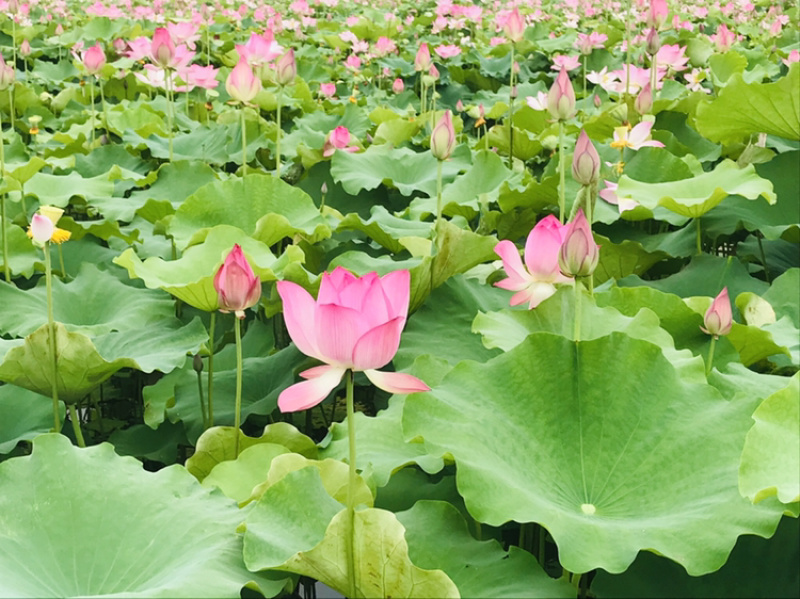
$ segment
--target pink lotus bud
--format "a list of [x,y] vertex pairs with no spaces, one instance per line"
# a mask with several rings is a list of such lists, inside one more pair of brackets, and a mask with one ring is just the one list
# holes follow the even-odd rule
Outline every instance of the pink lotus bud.
[[503,28],[505,34],[513,44],[520,41],[522,41],[525,29],[525,23],[517,7],[516,6],[507,18]]
[[667,0],[651,0],[650,6],[646,16],[646,24],[648,27],[660,29],[667,20],[669,12]]
[[55,225],[51,219],[38,213],[33,215],[30,226],[29,234],[33,240],[38,245],[42,245],[50,240],[55,230]]
[[291,48],[279,58],[276,63],[276,81],[280,86],[290,85],[295,79],[297,72],[294,50]]
[[358,146],[349,146],[351,137],[349,130],[344,126],[339,126],[329,133],[325,141],[322,154],[324,157],[328,157],[334,154],[335,150],[340,149],[350,152],[354,152],[358,150]]
[[447,110],[437,123],[432,131],[430,145],[432,154],[439,160],[447,160],[451,155],[455,146],[455,133],[453,124],[451,111]]
[[462,112],[464,111],[464,107],[463,103],[461,99],[459,99],[456,104],[456,109],[458,112]]
[[414,63],[416,71],[427,72],[432,65],[431,55],[427,45],[427,43],[421,43],[416,55]]
[[160,27],[155,29],[151,44],[151,57],[158,66],[165,68],[171,65],[175,57],[176,49],[167,28]]
[[651,111],[653,104],[653,97],[650,83],[648,82],[641,90],[634,102],[634,109],[641,115],[647,114]]
[[598,247],[593,238],[590,226],[581,208],[579,209],[574,219],[567,226],[563,242],[560,249],[558,262],[561,272],[566,276],[581,277],[588,276],[594,272],[599,259]]
[[593,102],[595,107],[599,108],[601,106],[602,102],[602,101],[599,95],[595,94],[594,97]]
[[600,159],[598,154],[590,139],[583,129],[576,143],[572,164],[572,172],[574,180],[582,185],[590,185],[598,180],[600,165]]
[[393,83],[392,88],[392,89],[395,94],[399,94],[403,92],[404,90],[404,83],[402,79],[400,78],[396,78]]
[[0,91],[4,91],[14,84],[15,78],[15,70],[11,65],[7,65],[0,54]]
[[102,47],[101,47],[99,43],[87,50],[83,55],[83,63],[89,75],[96,75],[101,70],[106,63],[106,57]]
[[547,107],[550,114],[555,120],[565,120],[571,117],[574,113],[576,101],[575,93],[566,68],[563,65],[553,85],[549,91],[548,96]]
[[115,38],[112,43],[115,51],[119,54],[121,54],[126,51],[127,47],[127,42],[121,38]]
[[335,95],[336,91],[336,87],[335,83],[330,82],[326,83],[320,83],[320,94],[327,97],[331,97]]
[[240,57],[239,62],[229,74],[226,80],[225,86],[227,91],[231,98],[243,103],[250,102],[257,95],[261,88],[260,80],[256,77],[244,57]]
[[19,52],[22,57],[26,57],[30,56],[32,50],[29,42],[26,38],[21,44],[19,48]]
[[64,29],[61,23],[58,23],[55,29],[55,35],[58,36],[62,35],[64,33]]
[[221,311],[225,313],[233,311],[238,318],[244,318],[244,310],[257,304],[261,295],[261,286],[260,279],[255,275],[240,246],[236,243],[214,277],[214,287],[218,294],[218,299]]
[[726,286],[713,301],[711,305],[704,315],[704,327],[700,327],[704,332],[716,337],[729,334],[731,330],[733,321],[732,314],[732,309],[727,288]]
[[646,46],[645,50],[651,57],[657,54],[661,46],[658,31],[656,28],[651,28],[648,32],[646,38]]
[[440,75],[439,71],[438,70],[434,64],[431,64],[431,65],[428,71],[429,76],[433,78],[434,79],[438,79]]

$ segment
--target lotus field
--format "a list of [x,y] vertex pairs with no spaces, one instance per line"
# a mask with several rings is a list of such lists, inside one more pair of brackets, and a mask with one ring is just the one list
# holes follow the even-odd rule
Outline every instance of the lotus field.
[[344,597],[790,597],[800,592],[800,8],[789,0],[493,0],[140,1],[0,0],[0,597],[311,597],[325,585]]

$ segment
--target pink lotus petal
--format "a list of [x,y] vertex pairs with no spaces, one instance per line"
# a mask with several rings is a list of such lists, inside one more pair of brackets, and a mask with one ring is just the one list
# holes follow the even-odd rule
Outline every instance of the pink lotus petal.
[[[322,366],[313,369],[318,376],[291,386],[281,392],[278,398],[278,407],[283,412],[293,412],[311,408],[322,402],[339,383],[346,369],[329,366]],[[303,374],[308,374],[308,370]]]
[[509,290],[520,290],[527,286],[532,279],[524,267],[517,247],[510,240],[502,240],[494,248],[495,253],[501,257],[508,279],[503,280],[494,284],[497,286]]
[[393,372],[384,372],[376,370],[365,370],[364,372],[370,381],[379,388],[390,393],[405,394],[416,392],[429,391],[430,389],[423,381],[409,374]]
[[353,350],[353,364],[356,371],[378,368],[384,366],[393,358],[399,346],[401,333],[406,321],[405,317],[398,317],[372,329],[359,338]]
[[[546,282],[535,282],[528,288],[527,292],[528,294],[529,308],[532,309],[536,307],[542,302],[555,294],[557,290],[554,284]],[[571,282],[572,278],[567,280]]]
[[367,330],[366,324],[362,315],[358,310],[341,305],[333,304],[317,305],[316,315],[317,319],[315,336],[319,350],[325,361],[333,365],[349,368],[353,367],[353,351],[356,343]]
[[386,274],[381,278],[382,286],[382,290],[389,305],[388,314],[388,318],[394,318],[398,316],[407,316],[410,297],[410,272],[407,270],[399,270]]
[[557,280],[560,273],[558,262],[558,255],[564,236],[565,225],[561,225],[555,216],[549,215],[537,223],[527,238],[524,256],[526,265],[533,278],[539,280]]
[[316,303],[311,295],[301,286],[289,281],[277,281],[277,288],[283,303],[284,318],[289,335],[299,350],[306,355],[322,360],[322,355],[317,347],[315,321]]

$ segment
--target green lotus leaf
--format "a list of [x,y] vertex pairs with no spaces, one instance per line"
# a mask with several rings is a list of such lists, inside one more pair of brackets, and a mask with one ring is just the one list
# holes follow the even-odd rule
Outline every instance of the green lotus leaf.
[[239,597],[242,587],[255,581],[262,591],[270,596],[280,591],[286,581],[253,575],[245,570],[241,558],[242,539],[233,532],[242,517],[235,504],[219,493],[205,490],[182,467],[174,466],[152,473],[144,471],[137,460],[116,455],[110,443],[84,449],[73,447],[65,436],[50,433],[34,439],[32,455],[10,459],[0,465],[0,533],[6,540],[0,549],[0,595],[11,597],[88,597],[113,596],[162,597]]
[[548,175],[542,175],[540,182],[526,171],[523,175],[521,187],[502,186],[498,198],[498,204],[503,212],[510,213],[516,208],[524,208],[529,207],[539,211],[549,207],[558,205],[558,176]]
[[214,276],[236,242],[241,246],[256,275],[263,281],[276,280],[276,271],[280,272],[287,263],[304,259],[302,252],[297,246],[289,246],[279,259],[274,256],[267,245],[249,236],[240,229],[226,225],[217,225],[209,230],[203,242],[187,248],[179,259],[168,261],[153,256],[142,261],[131,247],[127,249],[113,262],[127,269],[130,277],[142,279],[148,289],[161,289],[192,306],[205,311],[218,310],[218,295],[213,283]]
[[[20,441],[33,439],[40,434],[50,432],[54,426],[53,415],[53,404],[51,398],[14,385],[1,385],[0,390],[0,454],[6,454],[12,451]],[[63,421],[66,406],[59,404],[60,418]]]
[[[78,401],[120,369],[127,367],[147,372],[158,370],[169,372],[184,363],[187,352],[196,352],[208,336],[199,319],[186,326],[169,324],[122,333],[111,333],[92,339],[81,333],[71,332],[61,323],[56,322],[57,380],[59,398],[68,404]],[[52,377],[49,326],[45,324],[24,338],[23,344],[7,351],[0,364],[0,379],[50,397],[52,392]]]
[[[755,401],[751,397],[725,402],[713,387],[684,380],[683,372],[667,360],[658,346],[620,333],[578,343],[547,333],[534,333],[514,349],[483,364],[464,362],[456,366],[432,392],[407,396],[403,416],[405,438],[422,437],[432,453],[452,454],[457,464],[458,486],[470,513],[478,520],[495,526],[511,520],[541,523],[556,540],[562,565],[571,572],[585,572],[599,567],[614,573],[626,570],[641,549],[655,551],[682,564],[691,575],[705,574],[722,566],[740,534],[772,535],[780,517],[780,509],[771,501],[754,506],[738,493],[738,459]],[[701,360],[696,357],[688,367],[695,370]]]
[[85,178],[73,171],[66,175],[56,175],[38,172],[25,184],[25,194],[36,196],[42,205],[50,205],[64,208],[68,206],[70,199],[74,196],[79,196],[84,198],[88,204],[92,204],[96,200],[110,199],[114,193],[114,182],[109,178],[108,173],[89,178]]
[[738,141],[750,135],[763,132],[792,140],[800,140],[800,66],[792,65],[787,75],[772,83],[745,83],[742,74],[733,74],[715,99],[698,104],[695,122],[698,131],[704,136],[713,141],[726,143]]
[[241,504],[250,498],[254,488],[266,479],[273,460],[279,455],[289,453],[288,449],[280,445],[269,443],[258,443],[240,451],[238,458],[234,460],[226,460],[218,463],[202,481],[203,485],[208,487],[213,486],[218,487],[227,496]]
[[270,448],[278,453],[275,444],[262,437],[256,438],[245,435],[241,430],[237,431],[232,427],[224,426],[214,426],[204,431],[202,435],[197,439],[195,450],[186,462],[186,469],[202,483],[217,466],[235,460],[235,437],[238,432],[240,454],[249,448],[261,444],[268,444]]
[[343,218],[336,231],[356,230],[363,232],[373,240],[394,254],[401,253],[405,248],[398,240],[405,237],[426,237],[430,235],[432,227],[430,223],[408,220],[391,215],[383,206],[377,205],[372,207],[369,220],[362,219],[357,213],[352,213]]
[[746,437],[739,470],[739,487],[741,494],[757,502],[774,495],[784,504],[800,502],[800,438],[797,433],[800,423],[800,375],[795,374],[785,388],[769,396],[761,403],[752,416],[755,422]]
[[133,102],[125,100],[106,109],[105,116],[109,129],[120,136],[129,131],[133,131],[144,138],[153,135],[166,136],[168,129],[164,119],[156,110],[147,103]]
[[[44,257],[40,250],[33,245],[22,228],[11,223],[7,223],[6,228],[8,239],[9,258],[8,259],[9,269],[12,275],[19,275],[29,278],[33,275],[36,263],[44,264]],[[4,257],[0,251],[0,269],[4,269]],[[3,237],[2,227],[0,227],[0,243],[2,243]]]
[[769,302],[775,311],[775,314],[777,318],[788,316],[796,327],[800,327],[800,306],[797,301],[797,289],[800,288],[800,268],[793,268],[788,270],[773,281],[771,286],[763,295],[763,299]]
[[730,50],[722,54],[713,54],[709,59],[710,74],[716,87],[723,87],[734,74],[743,74],[747,66],[747,58],[742,54],[736,51]]
[[[176,161],[187,160],[219,165],[224,164],[230,160],[237,152],[229,136],[229,128],[224,126],[209,127],[205,126],[198,126],[190,132],[182,134],[176,133],[173,139],[173,154],[172,159]],[[130,151],[143,150],[147,149],[153,157],[166,160],[170,158],[168,138],[153,134],[145,137],[129,129],[122,136],[123,142]],[[241,141],[238,145],[238,153],[241,157]]]
[[[437,160],[428,152],[417,153],[407,148],[392,148],[387,145],[372,145],[363,152],[356,153],[336,152],[331,160],[331,175],[349,194],[356,195],[362,190],[371,190],[387,183],[395,187],[405,196],[409,196],[419,191],[435,198],[437,175]],[[442,162],[442,175],[445,182],[452,181],[459,172],[470,167],[470,152],[468,147],[462,145],[457,147],[449,161]]]
[[505,551],[496,540],[476,541],[469,532],[463,516],[449,502],[424,500],[416,503],[411,509],[397,514],[397,518],[406,530],[405,536],[409,546],[409,555],[414,563],[426,569],[442,569],[456,585],[462,597],[529,598],[575,597],[575,589],[565,580],[550,579],[532,555],[514,546]]
[[182,249],[203,239],[210,229],[218,225],[228,225],[239,228],[247,234],[269,246],[284,238],[299,234],[305,237],[312,243],[330,237],[330,228],[311,198],[303,191],[271,176],[258,174],[251,174],[244,177],[211,183],[202,187],[186,199],[176,212],[168,227],[169,234],[173,236],[178,247]]
[[[119,279],[88,262],[82,264],[79,273],[73,281],[66,283],[53,276],[52,288],[54,320],[65,324],[68,330],[94,336],[114,331],[130,331],[155,326],[168,319],[174,319],[174,302],[167,296],[159,292],[139,289],[124,284]],[[8,285],[0,286],[0,303],[5,307],[0,313],[0,332],[17,337],[27,336],[47,321],[47,304],[45,279],[41,278],[37,286],[27,290]]]
[[625,239],[622,243],[616,244],[599,234],[594,234],[595,240],[600,247],[598,264],[594,273],[594,284],[599,285],[610,279],[619,279],[632,274],[641,275],[667,256],[666,252],[660,251],[652,252],[645,250],[641,243]]
[[182,424],[173,424],[168,422],[162,424],[158,429],[154,430],[142,424],[136,424],[128,428],[115,430],[109,437],[109,443],[113,444],[116,453],[123,456],[131,456],[141,460],[152,460],[167,465],[175,464],[178,459],[178,446],[187,444]]
[[[382,487],[387,484],[392,474],[407,465],[416,464],[429,473],[435,473],[441,470],[444,464],[440,457],[429,455],[423,442],[406,442],[403,437],[401,425],[402,409],[402,398],[396,397],[391,400],[387,409],[381,411],[374,417],[369,417],[360,412],[355,414],[356,429],[357,465],[363,476],[369,477],[376,487]],[[348,421],[332,424],[328,445],[320,450],[320,457],[346,461],[349,455],[348,446]]]
[[318,448],[315,442],[292,425],[286,422],[279,421],[267,425],[261,437],[268,442],[278,444],[287,448],[294,453],[313,459],[317,458],[318,452]]
[[772,183],[768,180],[760,177],[752,164],[740,169],[732,160],[725,160],[712,171],[691,178],[659,183],[646,183],[632,179],[626,175],[620,177],[617,190],[617,197],[622,198],[634,199],[647,209],[652,210],[662,206],[684,217],[700,217],[723,201],[727,196],[736,194],[755,201],[760,195],[770,204],[775,204],[776,198]]

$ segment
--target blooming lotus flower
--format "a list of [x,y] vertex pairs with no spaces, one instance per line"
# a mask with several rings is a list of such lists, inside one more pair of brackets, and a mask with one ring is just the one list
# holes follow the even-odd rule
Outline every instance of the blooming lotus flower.
[[553,57],[553,63],[550,68],[553,70],[560,71],[563,67],[568,71],[575,70],[581,66],[579,56],[558,54]]
[[103,67],[106,63],[106,57],[103,49],[99,43],[97,43],[82,54],[82,62],[86,70],[89,75],[96,75]]
[[594,146],[585,131],[581,129],[581,133],[578,138],[573,156],[572,167],[573,179],[582,185],[590,185],[598,180],[600,165],[600,158]]
[[509,240],[500,241],[493,249],[501,258],[508,277],[494,284],[498,287],[515,292],[510,301],[510,305],[515,306],[527,302],[530,309],[534,308],[556,292],[555,283],[572,283],[572,279],[562,274],[558,263],[559,253],[566,234],[566,225],[561,225],[555,216],[550,215],[536,224],[528,236],[524,253],[525,266],[521,259],[517,247]]
[[704,327],[700,327],[702,331],[715,337],[729,334],[731,330],[733,321],[732,314],[732,309],[727,288],[726,286],[713,301],[711,305],[704,315]]
[[261,283],[259,278],[255,275],[240,246],[236,243],[218,270],[214,278],[214,287],[218,294],[219,309],[224,313],[233,311],[237,317],[241,319],[245,317],[244,310],[257,304],[261,295]]
[[320,83],[320,94],[327,97],[331,97],[335,95],[336,91],[336,87],[335,83],[331,82],[325,83]]
[[672,70],[677,72],[686,70],[686,65],[689,61],[689,57],[685,55],[686,47],[675,44],[670,44],[662,46],[657,52],[656,60],[659,67],[665,66]]
[[455,45],[449,44],[451,45],[443,45],[437,46],[434,50],[437,55],[443,59],[454,57],[461,53],[461,48]]
[[599,257],[598,247],[593,238],[590,225],[581,207],[572,221],[567,225],[564,235],[564,240],[560,248],[558,261],[561,272],[566,276],[575,277],[585,277],[593,273],[597,265]]
[[416,71],[427,72],[433,64],[427,43],[421,43],[416,55],[414,63]]
[[800,62],[800,51],[794,49],[788,54],[787,58],[783,58],[782,61],[788,68],[792,63]]
[[48,241],[60,244],[68,240],[71,236],[71,232],[61,229],[56,226],[64,211],[63,209],[51,206],[40,206],[38,213],[33,215],[27,234],[37,245],[41,246]]
[[604,180],[605,188],[598,192],[599,197],[610,204],[617,206],[620,214],[628,210],[632,210],[639,206],[638,202],[629,198],[619,198],[616,192],[617,190],[618,184],[610,181]]
[[354,152],[358,150],[358,146],[349,146],[351,135],[347,127],[339,126],[327,135],[323,148],[322,156],[327,157],[332,156],[337,148],[348,152]]
[[507,17],[503,25],[503,30],[508,39],[515,43],[521,41],[523,38],[525,30],[525,23],[517,7],[515,7]]
[[613,135],[614,139],[610,144],[612,148],[622,149],[627,147],[636,150],[646,146],[655,147],[664,147],[664,144],[658,141],[650,139],[650,132],[654,122],[646,121],[642,121],[630,130],[628,126],[616,127]]
[[549,91],[547,107],[553,119],[560,120],[565,120],[571,117],[574,113],[576,101],[575,93],[566,68],[562,66],[560,71],[553,85]]
[[581,54],[587,55],[591,54],[592,50],[596,48],[603,48],[608,38],[606,34],[594,32],[589,34],[581,33],[577,33],[577,39],[573,46],[581,52]]
[[295,79],[297,72],[294,50],[291,48],[279,58],[276,63],[276,82],[282,86],[290,85]]
[[447,110],[437,123],[432,131],[430,145],[432,154],[439,160],[446,160],[451,156],[455,146],[455,133],[453,124],[451,111]]
[[410,273],[406,270],[395,271],[382,277],[373,272],[358,278],[340,266],[332,272],[323,274],[317,301],[300,285],[287,281],[277,282],[278,292],[283,302],[285,323],[290,336],[300,352],[326,363],[305,371],[300,376],[307,380],[289,387],[279,395],[278,406],[284,413],[308,409],[320,403],[339,383],[347,370],[363,371],[370,381],[382,390],[392,393],[407,393],[430,390],[424,382],[411,375],[377,370],[390,362],[399,348],[400,335],[406,321],[410,291]]
[[262,80],[266,79],[269,71],[269,63],[279,57],[283,52],[283,47],[274,40],[274,36],[271,31],[267,31],[263,36],[253,32],[248,41],[243,45],[236,45],[235,47],[240,57],[244,57],[255,73]]
[[715,43],[718,52],[723,53],[730,49],[732,45],[736,42],[737,38],[736,34],[733,31],[729,30],[726,24],[722,23],[717,29],[716,33],[708,37]]
[[162,27],[155,29],[152,40],[150,50],[150,56],[155,64],[163,68],[172,67],[176,56],[176,49],[168,30]]
[[[191,91],[194,87],[198,87],[206,89],[214,89],[220,84],[216,77],[219,69],[212,65],[202,66],[195,63],[177,71],[179,77],[186,82],[185,91]],[[177,92],[183,90],[176,88]]]
[[537,93],[537,96],[527,96],[526,101],[527,105],[534,110],[542,111],[547,110],[547,105],[548,93],[541,91]]
[[261,89],[261,84],[260,79],[256,77],[251,68],[244,57],[241,56],[237,64],[227,77],[225,85],[226,90],[232,99],[245,103],[252,101]]

